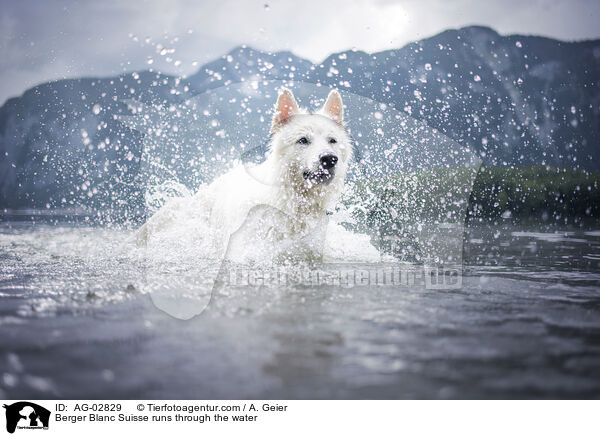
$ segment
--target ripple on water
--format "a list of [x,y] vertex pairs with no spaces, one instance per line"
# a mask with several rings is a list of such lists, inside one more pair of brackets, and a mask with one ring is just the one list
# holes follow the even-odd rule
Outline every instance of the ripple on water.
[[[600,397],[600,275],[590,262],[599,251],[599,233],[532,233],[512,228],[469,236],[478,251],[465,257],[471,264],[465,271],[462,290],[434,291],[423,287],[317,286],[210,286],[208,309],[186,323],[157,310],[149,296],[157,289],[186,289],[186,279],[210,278],[220,270],[202,270],[202,264],[151,260],[130,245],[130,231],[121,229],[40,226],[14,229],[0,227],[0,369],[0,397],[45,398],[237,397],[242,392],[246,397],[327,398],[413,398]],[[540,255],[560,244],[573,248],[571,260]],[[527,254],[530,241],[536,240],[537,254]],[[187,305],[200,297],[191,293]]]

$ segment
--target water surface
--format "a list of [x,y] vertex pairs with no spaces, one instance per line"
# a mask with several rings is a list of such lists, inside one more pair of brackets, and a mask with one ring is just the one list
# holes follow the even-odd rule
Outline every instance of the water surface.
[[600,232],[595,229],[530,228],[523,226],[482,226],[468,229],[465,238],[465,265],[462,289],[441,291],[418,286],[358,286],[349,288],[328,286],[242,287],[220,290],[202,314],[186,322],[158,310],[143,286],[149,265],[121,248],[131,231],[82,225],[3,221],[0,228],[0,398],[289,398],[600,398]]

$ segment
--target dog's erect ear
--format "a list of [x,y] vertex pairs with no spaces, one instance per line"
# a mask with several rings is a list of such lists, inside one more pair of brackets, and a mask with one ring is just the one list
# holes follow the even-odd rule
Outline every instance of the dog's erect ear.
[[275,107],[275,112],[273,117],[271,130],[274,132],[282,125],[288,121],[290,117],[300,112],[295,99],[292,92],[286,88],[283,88],[280,93]]
[[322,110],[322,113],[328,116],[338,123],[343,125],[343,106],[341,96],[337,90],[332,90],[329,94],[324,106]]

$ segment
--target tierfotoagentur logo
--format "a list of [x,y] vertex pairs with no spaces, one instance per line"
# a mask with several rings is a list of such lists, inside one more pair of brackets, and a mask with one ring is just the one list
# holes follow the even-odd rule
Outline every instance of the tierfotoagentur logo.
[[417,288],[447,290],[458,289],[462,287],[462,269],[460,265],[432,266],[392,264],[383,264],[379,265],[371,264],[356,265],[332,264],[322,264],[317,268],[302,268],[293,270],[276,265],[269,268],[251,268],[233,265],[225,267],[220,277],[221,285],[258,287],[267,286],[309,286],[314,287],[325,286],[347,288],[351,288],[363,286],[374,287]]
[[48,429],[51,412],[43,407],[31,402],[22,401],[8,405],[4,405],[6,417],[6,430],[10,433],[14,433],[16,429]]

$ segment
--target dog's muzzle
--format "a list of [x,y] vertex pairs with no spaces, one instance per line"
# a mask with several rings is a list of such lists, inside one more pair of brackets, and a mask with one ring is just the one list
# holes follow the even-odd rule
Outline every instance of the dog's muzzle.
[[304,179],[316,184],[321,184],[326,182],[332,179],[335,174],[335,167],[338,161],[338,157],[335,155],[330,153],[326,153],[319,157],[319,166],[317,171],[304,170],[303,175]]

